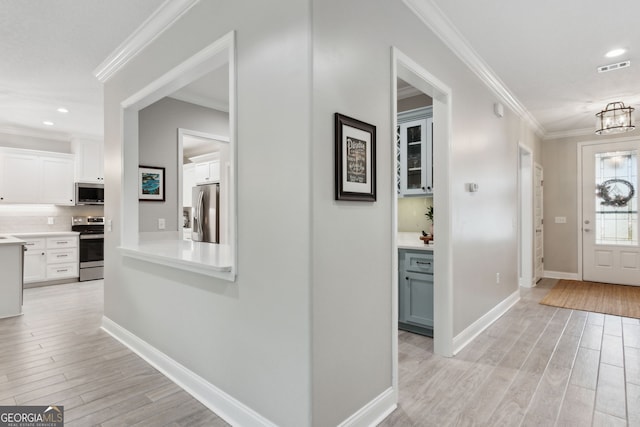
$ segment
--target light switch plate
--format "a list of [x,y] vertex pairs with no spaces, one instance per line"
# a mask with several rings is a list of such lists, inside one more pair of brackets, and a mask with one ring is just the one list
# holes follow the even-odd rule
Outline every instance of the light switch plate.
[[555,217],[555,223],[558,224],[563,224],[567,222],[566,219],[566,217]]

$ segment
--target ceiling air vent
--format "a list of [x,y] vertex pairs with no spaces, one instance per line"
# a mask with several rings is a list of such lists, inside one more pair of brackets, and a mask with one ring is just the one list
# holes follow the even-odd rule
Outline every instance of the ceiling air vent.
[[626,60],[621,62],[613,64],[606,65],[598,67],[598,72],[601,73],[620,69],[629,67],[630,65],[630,60]]

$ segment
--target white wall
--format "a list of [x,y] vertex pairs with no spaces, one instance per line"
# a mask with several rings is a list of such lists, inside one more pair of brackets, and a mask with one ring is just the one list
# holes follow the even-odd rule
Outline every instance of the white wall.
[[[452,212],[438,211],[451,217],[453,225],[454,334],[461,331],[517,290],[517,157],[519,140],[528,135],[519,118],[507,110],[503,120],[492,114],[496,98],[401,2],[355,0],[277,1],[264,3],[247,1],[199,3],[105,86],[105,126],[107,198],[106,215],[114,219],[114,231],[106,236],[105,315],[280,426],[332,426],[343,421],[392,385],[392,275],[392,208],[395,197],[393,161],[391,46],[396,46],[453,89]],[[238,276],[235,284],[122,258],[117,251],[122,220],[120,205],[122,130],[120,102],[233,28],[237,31],[238,88]],[[339,112],[378,126],[377,156],[378,198],[376,203],[334,202],[333,113]],[[478,182],[481,191],[473,194],[465,192],[465,182]],[[495,272],[501,273],[501,284],[495,284]]]
[[229,118],[227,113],[170,98],[165,98],[139,111],[139,163],[146,166],[165,167],[165,202],[159,202],[141,201],[139,207],[139,231],[144,232],[158,231],[158,219],[163,217],[166,221],[166,231],[178,231],[182,226],[182,218],[177,218],[178,206],[182,206],[182,200],[178,201],[178,128],[182,128],[229,137]]
[[[578,274],[578,218],[577,193],[578,183],[577,152],[578,142],[600,140],[605,141],[618,137],[640,136],[640,129],[635,131],[611,137],[592,135],[545,140],[543,144],[544,189],[544,245],[545,271]],[[566,223],[556,224],[554,220],[555,216],[563,216],[567,219]]]
[[[293,0],[258,2],[245,0],[232,2],[206,1],[199,2],[105,85],[105,147],[106,215],[113,219],[113,232],[106,234],[105,315],[277,425],[295,427],[309,425],[310,403],[310,278],[310,184],[309,167],[310,113],[309,4]],[[120,102],[233,29],[237,30],[237,160],[238,241],[237,280],[233,283],[122,258],[117,250],[122,222],[132,218],[122,218],[120,205],[122,130]]]
[[[536,142],[523,128],[520,118],[508,110],[502,120],[493,114],[493,104],[499,99],[401,3],[382,0],[315,0],[313,4],[314,89],[313,110],[313,319],[313,421],[318,426],[335,425],[390,387],[392,379],[391,338],[391,284],[392,276],[390,255],[394,244],[391,240],[393,189],[393,136],[391,110],[392,77],[391,46],[395,46],[452,89],[453,96],[451,180],[453,212],[436,207],[438,215],[450,215],[453,226],[454,335],[458,334],[518,289],[517,254],[517,187],[518,141],[525,135],[534,146]],[[378,198],[376,203],[337,202],[333,200],[333,115],[336,111],[376,126],[378,138],[377,155]],[[465,183],[478,182],[481,191],[472,194],[465,191]],[[500,284],[496,284],[496,273],[500,273]]]

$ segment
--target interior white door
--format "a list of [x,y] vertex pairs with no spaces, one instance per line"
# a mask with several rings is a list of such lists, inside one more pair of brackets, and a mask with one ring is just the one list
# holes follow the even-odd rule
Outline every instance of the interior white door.
[[534,203],[535,245],[535,256],[534,281],[537,283],[544,275],[544,231],[543,208],[543,169],[539,164],[535,164],[534,179]]
[[637,200],[638,178],[638,152],[640,148],[640,140],[635,141],[582,146],[582,222],[583,258],[583,280],[599,282],[640,286],[640,249],[638,245],[638,204]]

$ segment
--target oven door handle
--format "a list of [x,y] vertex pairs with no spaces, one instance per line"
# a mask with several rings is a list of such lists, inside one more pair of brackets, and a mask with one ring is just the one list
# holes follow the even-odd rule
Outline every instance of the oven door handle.
[[104,234],[87,234],[85,235],[80,235],[80,240],[101,239],[105,238],[104,237]]

